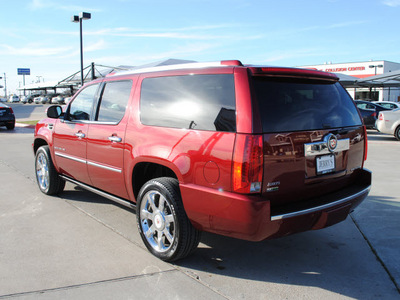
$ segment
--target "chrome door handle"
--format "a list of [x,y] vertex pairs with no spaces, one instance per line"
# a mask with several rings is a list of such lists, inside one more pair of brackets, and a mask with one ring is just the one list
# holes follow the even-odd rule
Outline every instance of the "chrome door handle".
[[76,136],[81,139],[85,137],[85,134],[80,131],[80,132],[75,133],[75,137]]
[[121,138],[117,136],[112,136],[108,137],[108,140],[112,142],[116,142],[118,143],[122,142],[122,138]]

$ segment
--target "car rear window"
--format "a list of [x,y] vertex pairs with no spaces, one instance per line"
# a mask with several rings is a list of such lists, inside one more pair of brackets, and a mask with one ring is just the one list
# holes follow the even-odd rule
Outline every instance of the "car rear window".
[[336,82],[332,82],[294,78],[274,78],[257,76],[253,78],[253,84],[256,96],[258,102],[263,129],[265,133],[300,131],[324,129],[363,125],[362,121],[354,104],[350,97],[341,85]]

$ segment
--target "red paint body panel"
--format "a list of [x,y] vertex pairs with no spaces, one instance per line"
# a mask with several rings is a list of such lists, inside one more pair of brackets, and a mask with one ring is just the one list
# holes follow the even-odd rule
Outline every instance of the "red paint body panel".
[[[53,138],[53,144],[54,154],[53,160],[58,168],[58,172],[66,175],[70,177],[86,184],[92,185],[88,172],[87,165],[81,161],[86,161],[88,124],[82,123],[69,123],[58,120],[54,123]],[[73,160],[56,154],[67,155],[75,159]],[[82,138],[75,135],[78,133],[86,135]]]

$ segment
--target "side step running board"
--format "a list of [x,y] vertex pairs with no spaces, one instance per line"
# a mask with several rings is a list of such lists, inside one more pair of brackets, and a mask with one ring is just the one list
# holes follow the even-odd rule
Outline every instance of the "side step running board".
[[63,175],[59,175],[61,178],[72,183],[81,187],[89,191],[97,194],[103,197],[122,205],[132,209],[136,209],[136,205],[133,203],[129,201],[115,196],[85,184],[70,178]]

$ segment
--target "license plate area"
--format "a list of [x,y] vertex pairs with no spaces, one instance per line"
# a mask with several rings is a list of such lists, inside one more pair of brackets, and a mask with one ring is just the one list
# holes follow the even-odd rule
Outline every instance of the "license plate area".
[[319,156],[316,157],[316,173],[317,175],[321,175],[334,172],[335,170],[335,155],[331,154],[327,155]]

